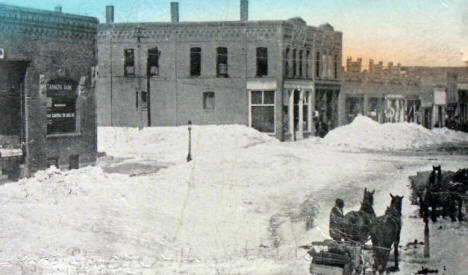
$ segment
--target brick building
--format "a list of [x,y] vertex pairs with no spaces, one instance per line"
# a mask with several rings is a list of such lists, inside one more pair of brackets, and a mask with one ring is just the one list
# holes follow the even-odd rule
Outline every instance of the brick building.
[[309,26],[300,18],[272,21],[248,21],[248,1],[241,0],[241,21],[201,22],[179,22],[178,3],[171,3],[171,22],[131,23],[114,23],[113,6],[106,7],[107,22],[98,26],[98,59],[99,67],[97,81],[98,124],[106,126],[169,126],[184,125],[190,120],[195,124],[243,124],[274,135],[280,139],[295,139],[314,132],[313,115],[317,115],[332,127],[338,125],[338,96],[340,88],[340,74],[342,50],[342,34],[327,23],[318,27]]
[[340,108],[341,120],[343,124],[349,123],[359,114],[368,116],[379,122],[399,122],[404,121],[417,122],[421,101],[420,96],[421,90],[419,85],[415,80],[408,77],[402,69],[399,63],[395,67],[392,61],[385,66],[382,61],[376,63],[370,58],[368,69],[363,70],[361,57],[354,61],[349,57],[347,59],[342,88],[342,100],[340,103]]
[[357,114],[364,114],[380,122],[394,122],[405,121],[421,123],[428,128],[446,126],[446,121],[452,117],[464,112],[464,89],[466,85],[462,83],[468,81],[468,67],[427,67],[394,65],[392,61],[385,65],[381,61],[376,64],[370,59],[368,69],[363,70],[361,57],[354,61],[348,57],[346,64],[342,89],[342,99],[340,106],[341,122],[346,123],[351,122]]
[[26,176],[51,164],[64,168],[77,168],[81,165],[94,163],[96,158],[96,124],[94,91],[92,85],[91,68],[96,65],[95,50],[96,46],[95,39],[98,20],[95,18],[62,13],[60,6],[54,11],[47,11],[0,4],[0,141],[2,156],[4,177],[17,178],[21,172]]

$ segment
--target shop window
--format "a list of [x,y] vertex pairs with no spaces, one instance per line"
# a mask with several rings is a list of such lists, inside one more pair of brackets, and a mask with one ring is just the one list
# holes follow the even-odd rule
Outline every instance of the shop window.
[[148,50],[147,70],[147,75],[150,76],[158,76],[159,74],[159,59],[160,53],[157,47],[153,48]]
[[320,52],[316,52],[315,69],[315,74],[317,78],[320,78],[321,75],[320,70],[320,61],[321,57]]
[[250,110],[251,124],[250,126],[260,131],[260,132],[273,133],[275,132],[275,91],[251,91],[250,98]]
[[69,157],[69,168],[70,170],[75,169],[79,169],[79,155],[72,155],[70,156]]
[[47,100],[46,98],[47,106],[47,135],[73,133],[78,132],[77,125],[77,114],[76,105],[77,97],[76,93],[77,83],[72,80],[67,80],[59,79],[57,80],[52,80],[47,83]]
[[257,77],[267,76],[268,74],[268,49],[264,47],[258,47],[256,50],[257,71]]
[[194,47],[190,49],[190,75],[193,76],[200,76],[201,74],[201,48],[199,47]]
[[292,55],[292,60],[293,64],[292,67],[293,65],[292,71],[293,77],[296,77],[297,73],[297,56],[296,58],[297,51],[298,50],[294,49]]
[[225,47],[218,47],[217,50],[217,58],[216,62],[217,66],[217,76],[220,77],[228,77],[228,49]]
[[125,49],[124,52],[124,75],[127,76],[134,76],[135,74],[135,62],[134,49]]
[[204,92],[203,95],[203,109],[206,110],[214,110],[215,108],[215,93],[213,92]]

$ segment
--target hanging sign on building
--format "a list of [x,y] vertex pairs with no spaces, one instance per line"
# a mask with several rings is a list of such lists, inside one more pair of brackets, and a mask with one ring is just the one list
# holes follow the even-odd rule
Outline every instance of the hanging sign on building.
[[4,59],[5,57],[5,50],[2,48],[0,48],[0,59]]
[[76,81],[69,79],[62,78],[49,81],[46,83],[47,97],[47,134],[51,134],[72,133],[76,131],[76,109],[77,87],[78,86]]

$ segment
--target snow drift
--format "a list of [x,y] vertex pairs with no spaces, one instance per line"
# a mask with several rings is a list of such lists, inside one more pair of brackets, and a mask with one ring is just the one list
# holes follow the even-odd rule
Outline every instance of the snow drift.
[[[152,158],[156,157],[160,161],[174,162],[177,163],[185,161],[188,149],[188,130],[187,126],[181,126],[177,127],[157,127],[145,128],[141,130],[137,128],[115,127],[98,127],[98,150],[116,157],[133,157]],[[241,125],[208,125],[204,126],[192,125],[192,153],[199,155],[207,155],[218,154],[223,151],[232,151],[238,149],[246,148],[260,144],[266,143],[279,142],[275,138],[259,132],[254,129]]]
[[468,143],[468,134],[443,128],[429,130],[420,125],[413,123],[389,123],[381,124],[365,116],[357,116],[351,124],[339,127],[329,132],[322,141],[323,144],[331,146],[338,146],[353,149],[359,149],[380,150],[384,151],[417,149],[438,146],[448,144],[457,144]]

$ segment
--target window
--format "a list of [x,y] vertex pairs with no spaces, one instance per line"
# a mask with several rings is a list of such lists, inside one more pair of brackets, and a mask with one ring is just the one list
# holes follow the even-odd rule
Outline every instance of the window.
[[299,77],[303,77],[303,52],[301,49],[299,52],[299,58],[298,56],[299,62]]
[[203,95],[203,109],[206,110],[214,110],[215,108],[215,93],[213,92],[204,92]]
[[335,58],[333,67],[335,70],[335,79],[338,79],[338,55],[335,55]]
[[292,59],[293,65],[292,63],[293,68],[292,68],[293,70],[292,71],[293,77],[296,77],[297,71],[297,64],[296,53],[296,49],[294,49],[292,55]]
[[308,49],[306,52],[305,63],[306,61],[305,72],[305,77],[308,78],[309,78],[309,73],[310,59],[309,61],[310,56],[310,52]]
[[159,57],[160,53],[157,47],[153,48],[148,50],[147,69],[147,75],[150,76],[158,76],[159,74]]
[[289,67],[289,57],[290,49],[288,48],[286,48],[285,53],[285,77],[288,77],[289,75],[290,70]]
[[135,106],[137,110],[140,106],[142,111],[147,110],[147,93],[146,91],[142,91],[138,92],[138,90],[135,94],[135,101],[136,105]]
[[127,76],[134,76],[135,74],[135,66],[134,53],[134,49],[125,49],[124,52],[124,75]]
[[217,76],[220,77],[228,77],[228,49],[225,47],[218,47],[217,50]]
[[190,75],[193,76],[200,76],[201,74],[201,48],[199,47],[194,47],[190,49]]
[[256,49],[257,69],[257,77],[267,76],[268,74],[268,52],[267,48],[263,47],[259,47]]
[[316,52],[316,58],[315,63],[316,61],[315,67],[316,77],[319,78],[321,74],[320,73],[320,59],[321,57],[320,52]]
[[69,170],[75,169],[79,169],[79,155],[73,155],[69,156]]
[[273,133],[275,132],[275,91],[250,91],[250,126],[260,131],[260,132]]
[[56,166],[54,167],[59,168],[59,162],[58,157],[52,157],[47,159],[47,167],[49,168],[53,166]]

